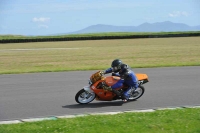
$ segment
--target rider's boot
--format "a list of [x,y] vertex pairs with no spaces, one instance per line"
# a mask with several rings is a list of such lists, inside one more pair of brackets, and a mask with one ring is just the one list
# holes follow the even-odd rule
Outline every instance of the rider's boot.
[[123,102],[127,102],[128,100],[128,99],[125,95],[124,93],[122,96],[122,100]]
[[128,99],[125,95],[120,93],[118,90],[112,89],[113,93],[115,93],[119,98],[120,96],[123,102],[127,102],[128,100]]
[[125,102],[127,102],[131,93],[134,94],[135,92],[135,88],[133,87],[129,88],[124,92],[124,94],[122,96],[122,100]]
[[114,94],[115,93],[119,98],[120,96],[123,102],[127,102],[128,100],[124,94],[122,94],[117,90],[114,89],[112,90]]

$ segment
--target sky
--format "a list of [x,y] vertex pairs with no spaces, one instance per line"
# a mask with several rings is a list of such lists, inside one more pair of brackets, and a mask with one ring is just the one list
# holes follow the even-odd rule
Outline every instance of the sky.
[[190,26],[195,26],[200,25],[200,0],[0,0],[0,35],[4,34],[27,35],[27,36],[32,35],[36,36],[39,35],[45,35],[60,34],[72,32],[80,30],[92,25],[102,24],[118,26],[137,26],[141,24],[146,22],[151,23],[169,21],[177,23],[182,23],[186,24]]

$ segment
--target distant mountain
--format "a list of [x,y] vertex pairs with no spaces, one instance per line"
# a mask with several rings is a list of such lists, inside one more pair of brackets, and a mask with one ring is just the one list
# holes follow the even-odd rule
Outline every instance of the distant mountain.
[[121,26],[105,25],[101,24],[93,25],[78,31],[72,32],[69,34],[76,34],[89,33],[93,33],[110,32],[167,32],[184,31],[200,31],[200,25],[196,26],[189,26],[185,24],[181,23],[175,23],[168,21],[164,21],[166,22],[149,23],[144,23],[138,26]]

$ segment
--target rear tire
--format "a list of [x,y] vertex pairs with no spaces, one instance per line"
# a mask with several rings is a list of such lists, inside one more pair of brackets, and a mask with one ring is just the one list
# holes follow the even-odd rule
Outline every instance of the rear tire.
[[144,93],[145,91],[145,89],[141,84],[129,98],[130,101],[133,101],[140,98]]
[[88,93],[90,92],[88,92],[83,89],[82,89],[78,92],[77,93],[75,96],[75,99],[77,103],[83,104],[87,104],[91,102],[95,99],[96,95],[94,92]]

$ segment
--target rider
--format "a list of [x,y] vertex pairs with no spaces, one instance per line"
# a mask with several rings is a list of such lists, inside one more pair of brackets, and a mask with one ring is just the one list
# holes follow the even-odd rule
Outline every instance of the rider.
[[[123,101],[126,102],[127,102],[127,101],[129,97],[129,92],[133,87],[134,91],[138,88],[138,80],[135,74],[126,63],[125,65],[120,59],[116,59],[112,61],[111,68],[106,69],[108,70],[103,71],[103,74],[111,73],[112,71],[112,76],[119,76],[120,78],[120,80],[118,82],[111,86],[107,87],[108,90],[112,90],[116,95],[121,96]],[[123,94],[119,94],[121,93],[115,89],[122,87],[121,86],[124,84],[128,86],[128,88]]]

